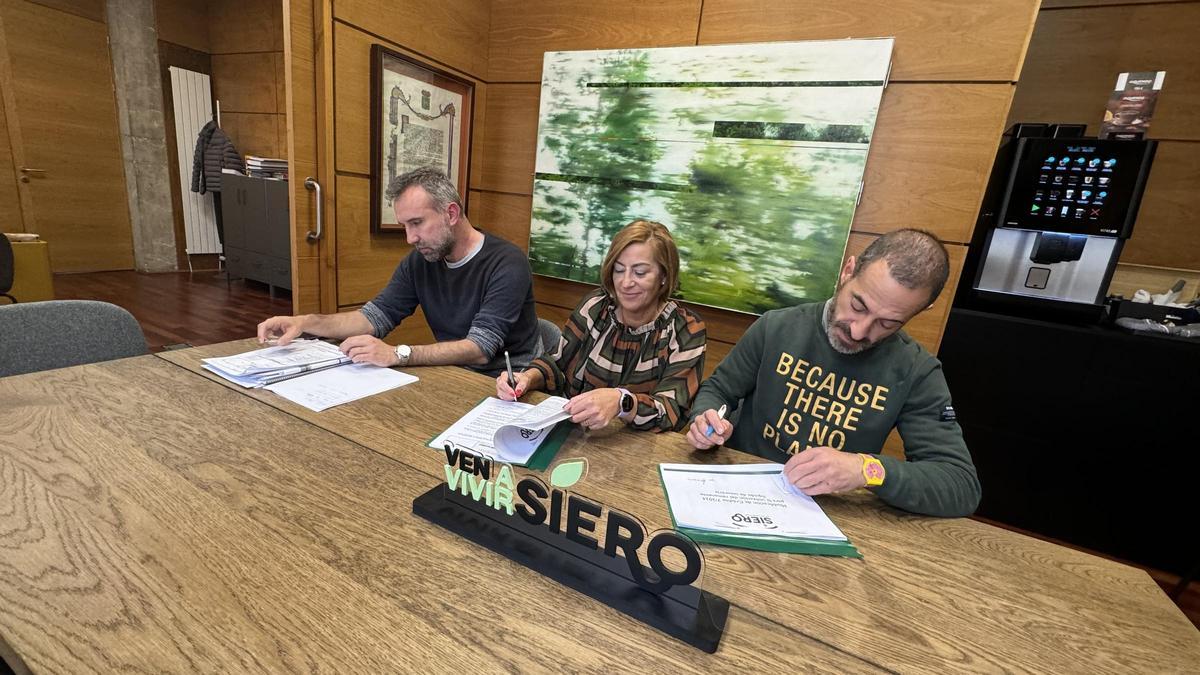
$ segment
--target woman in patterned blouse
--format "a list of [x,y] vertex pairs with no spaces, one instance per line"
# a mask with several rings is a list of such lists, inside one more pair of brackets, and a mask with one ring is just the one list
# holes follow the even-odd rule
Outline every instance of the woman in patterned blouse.
[[497,397],[512,401],[529,391],[541,389],[571,398],[564,410],[572,414],[571,420],[587,428],[601,428],[616,418],[636,429],[675,430],[687,422],[686,412],[702,380],[706,340],[705,324],[699,317],[670,299],[677,286],[679,259],[674,241],[664,224],[639,219],[627,225],[614,238],[601,267],[601,288],[585,296],[564,325],[558,347],[532,362],[530,368],[516,375],[515,392],[504,373],[497,378]]

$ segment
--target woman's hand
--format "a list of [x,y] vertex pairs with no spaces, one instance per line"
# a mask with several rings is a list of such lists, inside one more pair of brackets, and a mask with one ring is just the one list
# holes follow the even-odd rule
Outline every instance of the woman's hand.
[[571,414],[571,421],[579,424],[587,429],[597,429],[605,427],[612,419],[618,415],[621,395],[620,391],[614,388],[602,388],[593,390],[574,396],[562,409]]
[[514,375],[516,382],[516,388],[510,386],[507,372],[500,373],[496,379],[496,396],[502,400],[509,401],[515,401],[529,391],[534,390],[540,385],[540,372],[535,369],[531,368]]

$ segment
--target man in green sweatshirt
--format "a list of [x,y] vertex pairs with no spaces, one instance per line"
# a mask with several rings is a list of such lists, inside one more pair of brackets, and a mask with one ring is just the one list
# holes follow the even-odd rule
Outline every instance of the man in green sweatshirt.
[[[940,362],[900,329],[936,299],[948,279],[949,265],[945,248],[928,232],[906,229],[879,236],[860,256],[847,258],[833,299],[767,312],[755,322],[701,387],[693,403],[693,421],[686,436],[696,449],[725,445],[784,463],[786,479],[809,496],[868,488],[890,505],[917,513],[948,517],[967,516],[977,508],[981,492],[976,472],[957,423]],[[879,454],[892,427],[897,428],[904,443],[906,461]],[[736,413],[736,424],[717,414],[721,407]]]

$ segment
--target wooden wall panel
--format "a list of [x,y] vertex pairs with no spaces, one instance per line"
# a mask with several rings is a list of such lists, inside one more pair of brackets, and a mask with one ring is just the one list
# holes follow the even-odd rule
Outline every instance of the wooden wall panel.
[[450,0],[415,2],[396,2],[384,0],[338,0],[334,5],[335,18],[382,37],[444,66],[463,71],[479,79],[488,80],[488,36],[491,4],[486,0]]
[[212,55],[212,72],[214,94],[221,103],[221,112],[260,113],[274,114],[278,111],[277,102],[276,66],[273,54],[269,52],[257,53],[217,54]]
[[1091,132],[1096,132],[1118,73],[1131,70],[1167,70],[1167,74],[1150,129],[1152,138],[1200,140],[1200,61],[1200,2],[1099,7],[1041,12],[1031,41],[1027,65],[1013,101],[1009,121],[1052,121],[1088,123]]
[[286,127],[286,73],[283,67],[284,25],[281,0],[208,0],[209,37],[212,54],[212,81],[215,97],[220,103],[221,125],[231,138],[240,154],[287,158],[287,152]]
[[270,52],[283,50],[283,33],[282,0],[207,0],[209,11],[211,51],[215,54],[227,53]]
[[638,0],[611,0],[604,2],[589,0],[560,0],[550,3],[521,0],[493,0],[490,39],[489,82],[540,82],[544,51],[607,49],[634,47],[686,46],[695,44],[701,4],[700,0],[661,0],[653,2]]
[[369,224],[369,179],[352,176],[338,176],[336,183],[336,214],[338,229],[336,242],[337,268],[337,301],[339,306],[362,304],[372,299],[384,287],[402,258],[411,250],[403,235],[371,236]]
[[472,172],[471,188],[532,195],[540,90],[537,84],[492,84],[487,87],[486,112],[483,136],[477,140],[486,163]]
[[232,141],[239,154],[273,157],[282,157],[285,149],[279,144],[277,114],[243,113],[221,110],[221,127]]
[[370,174],[370,47],[377,39],[358,30],[335,22],[334,29],[334,93],[335,115],[334,121],[335,151],[335,167],[337,171]]
[[892,75],[895,80],[933,80],[1016,81],[1036,11],[1036,3],[1025,0],[1003,0],[944,3],[921,0],[851,0],[833,3],[810,0],[782,0],[774,3],[761,0],[705,0],[699,34],[699,44],[879,37],[896,36]]
[[880,233],[906,227],[921,227],[934,233],[944,241],[963,243],[969,242],[1014,88],[1005,84],[893,84],[885,91],[867,165],[862,199],[855,215],[853,230]]
[[155,14],[159,40],[183,46],[200,52],[211,53],[210,26],[207,2],[182,2],[178,0],[155,0]]
[[1159,147],[1132,237],[1127,241],[1121,257],[1121,262],[1157,266],[1200,270],[1200,217],[1196,209],[1196,199],[1200,184],[1200,142],[1162,142]]
[[28,0],[32,3],[52,8],[102,23],[106,23],[106,0]]
[[503,238],[527,251],[530,232],[530,218],[532,197],[527,195],[518,195],[471,190],[468,202],[468,216],[471,222],[476,228]]

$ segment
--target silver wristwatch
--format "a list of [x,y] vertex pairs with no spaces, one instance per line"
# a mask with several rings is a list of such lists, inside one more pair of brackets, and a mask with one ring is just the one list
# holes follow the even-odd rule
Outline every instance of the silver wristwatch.
[[398,365],[403,367],[407,365],[411,357],[412,350],[410,346],[401,344],[395,347],[395,352],[399,361]]

